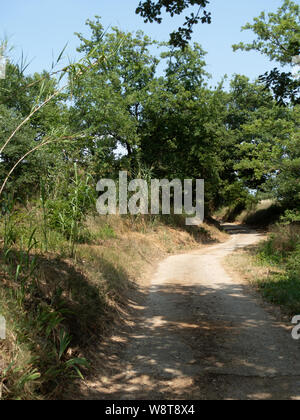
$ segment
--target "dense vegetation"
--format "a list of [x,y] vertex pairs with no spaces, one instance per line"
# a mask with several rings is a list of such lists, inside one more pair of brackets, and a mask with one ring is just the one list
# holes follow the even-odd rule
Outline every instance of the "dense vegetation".
[[[27,76],[25,64],[8,63],[6,78],[0,81],[0,200],[2,209],[1,228],[1,281],[0,294],[1,312],[9,319],[10,343],[4,350],[8,355],[0,376],[0,398],[12,398],[37,395],[58,396],[66,377],[80,376],[87,363],[82,351],[90,335],[100,326],[112,307],[117,311],[117,305],[121,304],[120,289],[127,288],[132,274],[125,271],[116,255],[126,255],[126,245],[120,238],[121,233],[105,217],[96,219],[99,227],[95,227],[96,182],[101,178],[118,179],[119,170],[127,170],[130,178],[206,179],[205,203],[207,216],[226,206],[231,214],[239,213],[265,198],[272,200],[285,225],[300,223],[300,192],[299,83],[288,74],[284,81],[265,77],[253,82],[243,75],[235,75],[227,91],[221,81],[217,87],[210,87],[210,75],[206,72],[205,53],[200,44],[182,45],[178,48],[152,40],[142,32],[125,33],[116,27],[105,33],[100,18],[86,21],[91,31],[88,39],[78,34],[78,49],[83,59],[60,70],[64,50],[50,71]],[[285,0],[283,7],[267,21],[264,14],[245,28],[253,30],[259,40],[247,45],[240,44],[234,47],[246,50],[257,49],[281,64],[289,64],[299,52],[299,7],[293,1]],[[129,224],[131,229],[156,231],[161,222],[158,217],[124,219],[120,225]],[[204,227],[190,232],[191,240],[210,240]],[[143,17],[149,11],[150,19],[156,20],[159,10],[147,8],[151,2],[145,2],[139,10]],[[289,254],[283,256],[288,263],[289,273],[299,273],[300,265],[290,267],[294,259]],[[295,236],[290,253],[296,252],[299,261],[299,236]],[[94,266],[89,275],[82,272],[84,259]],[[90,283],[96,270],[102,271],[101,281]],[[103,310],[99,319],[95,316],[94,306]],[[266,249],[274,256],[272,241]],[[171,217],[166,222],[174,225],[175,219]],[[206,7],[208,2],[192,2]],[[7,47],[3,42],[2,54]]]

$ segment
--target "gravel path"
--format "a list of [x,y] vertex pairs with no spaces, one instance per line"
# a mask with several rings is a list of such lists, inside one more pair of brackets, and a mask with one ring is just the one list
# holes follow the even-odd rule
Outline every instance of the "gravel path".
[[95,399],[192,399],[196,400],[227,399],[300,399],[300,353],[299,342],[292,340],[290,327],[278,322],[265,307],[257,296],[241,281],[232,278],[223,268],[222,260],[235,250],[256,243],[260,238],[259,234],[237,226],[229,226],[231,237],[228,242],[214,246],[202,248],[195,252],[170,257],[160,263],[152,279],[151,286],[143,306],[134,306],[134,325],[111,339],[111,343],[105,343],[110,349],[110,355],[107,359],[106,373],[100,376],[95,374],[94,378],[87,382],[84,391],[84,398]]

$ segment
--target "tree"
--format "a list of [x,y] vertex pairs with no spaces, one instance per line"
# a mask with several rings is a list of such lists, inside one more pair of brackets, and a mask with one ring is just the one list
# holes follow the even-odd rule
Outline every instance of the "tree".
[[86,39],[82,35],[78,34],[81,44],[78,50],[87,53],[94,50],[94,54],[101,52],[107,57],[103,66],[94,68],[85,78],[84,76],[74,93],[74,105],[72,109],[72,119],[79,128],[88,130],[90,136],[85,138],[81,147],[86,159],[95,164],[94,169],[99,174],[108,162],[110,167],[114,167],[114,152],[120,144],[127,150],[128,169],[136,164],[140,139],[141,105],[148,93],[148,87],[154,77],[158,60],[150,54],[149,47],[155,44],[152,40],[140,31],[135,34],[122,32],[117,28],[112,28],[111,33],[105,33],[98,16],[95,21],[86,21],[92,32],[90,39]]
[[170,34],[170,44],[176,47],[186,48],[193,32],[193,27],[200,22],[211,24],[211,13],[207,12],[205,9],[209,3],[209,0],[143,0],[145,1],[140,1],[136,13],[142,16],[146,22],[154,22],[161,23],[162,19],[161,15],[164,8],[172,17],[175,15],[180,15],[186,9],[192,6],[198,6],[198,11],[185,18],[185,22],[182,27]]
[[[39,180],[45,170],[46,163],[46,159],[38,154],[27,159],[18,167],[8,183],[8,190],[15,193],[19,197],[24,197],[37,191]],[[9,144],[1,155],[0,176],[0,183],[1,185],[9,171],[17,161],[19,159],[31,148],[36,146],[35,140],[37,133],[32,127],[26,126],[18,132],[14,139],[14,141]],[[18,125],[22,119],[21,115],[19,113],[8,108],[3,105],[0,105],[0,144],[2,145],[9,135]]]
[[250,83],[248,77],[236,75],[231,84],[230,96],[228,100],[228,108],[227,127],[230,129],[233,147],[231,152],[232,166],[239,180],[249,189],[261,193],[267,193],[287,208],[292,208],[299,201],[297,195],[299,180],[299,154],[296,150],[299,150],[299,106],[291,107],[282,107],[277,104],[270,92],[266,91],[258,82]]
[[[67,132],[69,127],[67,123],[69,114],[66,102],[67,98],[65,93],[67,86],[73,85],[90,67],[95,65],[87,55],[77,63],[68,66],[62,70],[50,73],[36,74],[32,77],[24,75],[24,67],[8,63],[8,71],[5,79],[0,81],[0,97],[3,104],[0,111],[2,118],[3,125],[0,135],[0,153],[2,161],[2,174],[0,190],[0,197],[8,182],[16,178],[23,181],[23,187],[19,185],[21,192],[28,195],[33,194],[38,190],[38,184],[35,179],[36,171],[38,181],[41,175],[39,171],[30,170],[25,178],[21,173],[31,160],[33,152],[36,157],[40,156],[43,168],[49,167],[49,163],[53,164],[59,155],[64,156],[63,149],[57,146],[58,140],[69,141],[75,137],[73,133]],[[69,83],[58,86],[64,75],[69,75]],[[24,185],[29,185],[33,187],[26,190]],[[57,81],[53,75],[61,75]],[[43,153],[46,145],[48,148],[47,153]],[[23,135],[30,131],[31,136]],[[14,189],[15,183],[10,182]],[[59,62],[62,52],[57,61]]]
[[269,189],[272,190],[278,200],[285,208],[300,211],[300,185],[299,181],[300,175],[300,132],[299,128],[300,122],[300,109],[298,105],[293,112],[291,122],[294,128],[286,138],[284,154],[282,155],[278,172],[274,178],[270,179],[269,184]]
[[[294,57],[298,55],[300,51],[300,6],[290,0],[284,0],[283,5],[278,9],[276,13],[269,13],[267,17],[265,12],[262,12],[260,16],[255,18],[253,23],[247,23],[241,30],[252,30],[258,38],[252,42],[247,44],[242,43],[232,46],[235,51],[239,49],[245,51],[256,50],[269,57],[271,61],[275,61],[282,65],[291,65]],[[300,80],[294,80],[291,72],[281,72],[276,68],[260,77],[261,82],[265,83],[267,88],[271,88],[275,95],[276,100],[281,104],[285,104],[290,101],[295,104],[300,102],[299,94],[300,86]]]
[[[25,67],[16,65],[8,61],[6,75],[5,79],[1,80],[0,87],[0,143],[1,149],[9,137],[25,118],[29,115],[36,105],[42,101],[55,90],[55,81],[50,79],[49,75],[45,73],[43,75],[25,76],[23,71]],[[24,156],[29,150],[34,148],[41,143],[44,137],[50,130],[54,128],[54,122],[58,126],[62,118],[62,108],[59,107],[58,101],[54,101],[49,106],[33,117],[29,123],[22,127],[7,145],[1,154],[0,181],[1,186],[5,178],[16,162]],[[22,196],[34,194],[38,189],[40,177],[45,173],[50,158],[49,154],[45,156],[42,152],[38,152],[33,156],[28,156],[16,169],[9,181],[7,187],[9,191],[13,191],[17,196]],[[42,78],[46,78],[49,83],[45,84],[45,88],[40,95],[40,87],[38,81]]]
[[220,158],[222,147],[221,143],[226,137],[226,132],[223,122],[226,105],[221,87],[213,91],[207,88],[208,75],[205,69],[205,52],[197,43],[182,50],[174,50],[170,47],[161,57],[166,60],[165,76],[154,80],[150,87],[150,93],[143,104],[142,121],[141,152],[142,160],[147,166],[152,168],[157,178],[164,178],[195,179],[204,178],[206,182],[206,204],[210,209],[214,208],[223,192],[221,174],[223,167],[223,163]]

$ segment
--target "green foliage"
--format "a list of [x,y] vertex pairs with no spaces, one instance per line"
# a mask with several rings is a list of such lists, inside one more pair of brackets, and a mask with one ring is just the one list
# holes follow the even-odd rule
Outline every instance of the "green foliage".
[[277,13],[269,13],[267,17],[264,11],[260,16],[254,19],[252,24],[248,23],[241,29],[246,30],[251,30],[256,34],[257,39],[251,43],[247,44],[242,43],[233,46],[234,50],[239,49],[249,51],[256,50],[266,55],[272,60],[276,61],[283,65],[287,64],[291,64],[293,56],[298,55],[299,51],[299,26],[300,6],[291,0],[284,0],[283,5],[278,9]]
[[257,83],[250,83],[248,79],[242,76],[236,76],[231,83],[231,94],[229,100],[227,123],[231,129],[234,140],[231,154],[232,166],[236,172],[240,181],[248,188],[259,192],[266,192],[273,197],[285,208],[297,208],[299,201],[298,193],[299,185],[298,180],[299,174],[298,165],[299,137],[298,133],[299,117],[299,107],[279,107],[269,94]]
[[109,164],[109,172],[115,164],[113,151],[120,145],[126,149],[128,154],[129,168],[132,162],[136,162],[137,149],[140,139],[139,129],[140,131],[141,106],[143,99],[148,93],[148,86],[154,76],[158,60],[150,54],[149,49],[155,43],[140,31],[136,35],[123,32],[114,27],[110,33],[105,33],[98,17],[95,21],[86,21],[92,32],[90,41],[78,33],[81,44],[78,50],[87,54],[95,49],[94,54],[104,53],[106,60],[101,68],[96,68],[85,77],[84,77],[74,93],[74,106],[72,110],[72,119],[81,129],[86,127],[91,135],[90,139],[85,138],[82,146],[89,155],[89,166],[94,169],[98,177],[103,171],[103,157]]
[[209,0],[156,0],[155,2],[151,0],[144,0],[139,2],[139,5],[135,12],[142,16],[146,22],[154,22],[161,23],[163,19],[161,18],[162,11],[165,7],[167,13],[171,16],[182,14],[184,10],[192,6],[198,6],[198,10],[196,14],[193,13],[189,16],[185,18],[185,23],[170,35],[170,44],[176,47],[185,48],[190,40],[193,32],[193,26],[197,24],[201,21],[201,23],[211,23],[211,14],[204,9],[209,4]]
[[299,79],[294,77],[291,72],[287,73],[285,72],[281,72],[276,68],[271,71],[267,72],[263,75],[259,77],[260,82],[261,82],[265,85],[267,90],[272,90],[276,100],[278,104],[283,105],[287,105],[289,102],[295,105],[300,103],[299,95],[300,93],[300,86]]
[[270,265],[280,269],[279,272],[271,273],[267,279],[263,282],[259,281],[257,286],[262,290],[264,297],[273,303],[280,305],[284,311],[291,315],[298,314],[300,309],[300,233],[299,226],[290,224],[283,226],[278,224],[269,240],[262,245],[259,254],[260,261],[265,265]]
[[284,224],[289,225],[287,224],[299,223],[300,221],[300,210],[286,210],[284,214],[281,219],[281,222]]
[[151,94],[143,104],[143,132],[141,144],[141,157],[148,167],[152,167],[155,175],[160,178],[198,179],[205,178],[206,184],[206,200],[208,206],[212,206],[221,192],[222,181],[220,174],[223,168],[221,138],[227,139],[226,131],[224,126],[225,96],[220,88],[213,91],[207,88],[208,75],[205,70],[204,50],[196,44],[182,51],[176,51],[170,50],[162,54],[162,59],[167,59],[165,77],[155,80],[150,87]]
[[[245,76],[235,75],[228,93],[221,82],[214,90],[208,84],[210,75],[206,71],[205,52],[199,44],[187,45],[194,24],[202,17],[198,14],[188,18],[186,25],[173,35],[172,42],[185,48],[178,49],[153,41],[142,32],[128,33],[115,27],[105,33],[99,17],[86,21],[91,33],[88,38],[78,34],[83,59],[56,72],[53,65],[50,72],[25,77],[25,64],[18,66],[9,61],[7,78],[0,81],[0,138],[1,158],[0,177],[1,185],[16,162],[21,161],[8,180],[7,188],[1,197],[2,217],[0,224],[3,247],[1,257],[3,281],[0,288],[0,304],[7,319],[11,320],[10,330],[16,339],[10,341],[15,344],[4,353],[9,359],[8,368],[1,373],[0,382],[4,384],[5,398],[39,395],[60,396],[62,384],[74,376],[82,378],[81,369],[88,365],[82,354],[76,350],[77,343],[86,343],[86,336],[98,331],[99,312],[104,314],[107,301],[128,287],[130,274],[119,263],[119,249],[107,260],[101,245],[103,241],[113,242],[119,238],[119,229],[103,218],[100,225],[89,230],[89,218],[95,211],[96,181],[105,177],[117,179],[119,170],[128,170],[128,179],[141,178],[150,183],[151,178],[205,179],[206,187],[205,202],[208,214],[221,206],[229,206],[227,217],[231,218],[267,193],[275,206],[249,215],[257,222],[268,223],[285,211],[284,223],[260,251],[261,262],[283,268],[283,275],[263,285],[266,294],[277,302],[298,300],[300,258],[298,229],[300,201],[299,107],[290,103],[285,108],[278,105],[271,92],[258,82],[251,83]],[[300,9],[293,2],[286,1],[279,13],[270,15],[269,20],[263,15],[245,28],[254,30],[259,39],[252,44],[236,46],[242,49],[257,49],[281,63],[288,63],[298,41],[295,24]],[[207,1],[174,1],[140,2],[138,12],[147,20],[160,22],[160,13],[164,6],[171,15],[182,13],[188,5],[207,6]],[[60,258],[67,257],[77,260],[86,253],[92,259],[97,285],[91,285],[81,273]],[[171,216],[163,218],[164,223],[188,231],[195,240],[210,242],[212,238],[203,227],[186,229],[184,217]],[[159,227],[160,217],[136,217],[126,219],[132,230],[143,231]],[[162,233],[162,239],[170,253],[173,249],[173,236]],[[19,361],[16,346],[21,346],[27,357]],[[47,147],[25,155],[48,140]],[[158,66],[164,66],[163,76],[157,76]],[[160,58],[153,53],[154,47],[160,48]],[[91,241],[97,244],[93,250],[86,246]],[[204,11],[203,21],[210,21],[209,15]],[[56,253],[56,258],[50,258],[49,253]]]
[[84,175],[80,173],[77,164],[74,164],[74,169],[66,176],[66,172],[56,177],[56,182],[61,187],[52,191],[52,197],[49,197],[44,204],[46,216],[49,227],[62,233],[69,242],[71,256],[74,256],[75,246],[76,243],[84,240],[84,228],[83,224],[85,216],[95,203],[96,195],[92,185],[92,179],[90,175]]
[[[299,55],[300,47],[300,8],[298,4],[290,0],[284,0],[282,5],[276,13],[269,13],[267,17],[264,11],[259,17],[255,18],[253,24],[247,23],[241,30],[252,30],[258,38],[251,43],[247,44],[241,43],[233,46],[234,51],[239,50],[249,51],[253,50],[258,51],[270,58],[270,60],[275,61],[283,65],[292,65],[293,57]],[[292,73],[281,72],[276,68],[269,73],[265,73],[259,80],[266,85],[267,90],[272,89],[276,99],[281,106],[288,103],[299,104],[299,97],[300,81],[292,78]]]
[[[23,196],[33,189],[35,189],[39,178],[44,169],[44,163],[42,160],[30,157],[22,164],[21,164],[8,183],[8,190],[15,191],[16,195],[21,195]],[[4,181],[5,177],[15,162],[23,156],[30,148],[35,146],[36,131],[30,127],[24,127],[15,137],[14,142],[10,143],[2,154],[1,158],[2,160],[0,168],[0,184]],[[3,105],[0,105],[0,145],[3,145],[7,138],[20,122],[21,121],[20,114],[17,112],[7,108]]]

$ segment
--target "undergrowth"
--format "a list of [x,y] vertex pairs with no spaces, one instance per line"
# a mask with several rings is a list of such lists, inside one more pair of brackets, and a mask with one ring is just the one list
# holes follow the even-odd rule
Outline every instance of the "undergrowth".
[[258,257],[262,264],[268,265],[272,267],[277,267],[280,271],[279,273],[271,274],[266,280],[259,282],[259,286],[263,293],[264,297],[273,303],[280,305],[290,314],[296,315],[300,313],[300,226],[295,224],[278,225],[272,229],[271,237],[259,248]]
[[0,341],[0,399],[52,399],[62,398],[77,377],[81,378],[89,369],[88,355],[89,347],[107,333],[126,307],[129,293],[145,281],[144,270],[164,255],[196,247],[200,244],[224,239],[224,235],[214,226],[204,225],[193,230],[185,227],[184,219],[176,216],[163,221],[158,217],[141,217],[98,216],[87,210],[83,219],[83,206],[80,207],[81,216],[75,221],[76,227],[70,223],[67,232],[75,232],[72,238],[59,224],[51,222],[51,218],[60,219],[59,212],[55,213],[49,203],[42,197],[37,201],[20,205],[12,199],[7,199],[0,224],[1,246],[0,261],[1,265],[0,302],[0,313],[7,320],[7,338]]
[[249,282],[253,284],[266,300],[271,303],[281,307],[282,312],[290,316],[300,315],[300,226],[297,224],[281,224],[276,225],[271,228],[269,236],[267,240],[262,242],[257,246],[252,247],[245,251],[240,251],[229,258],[229,265],[240,272]]

